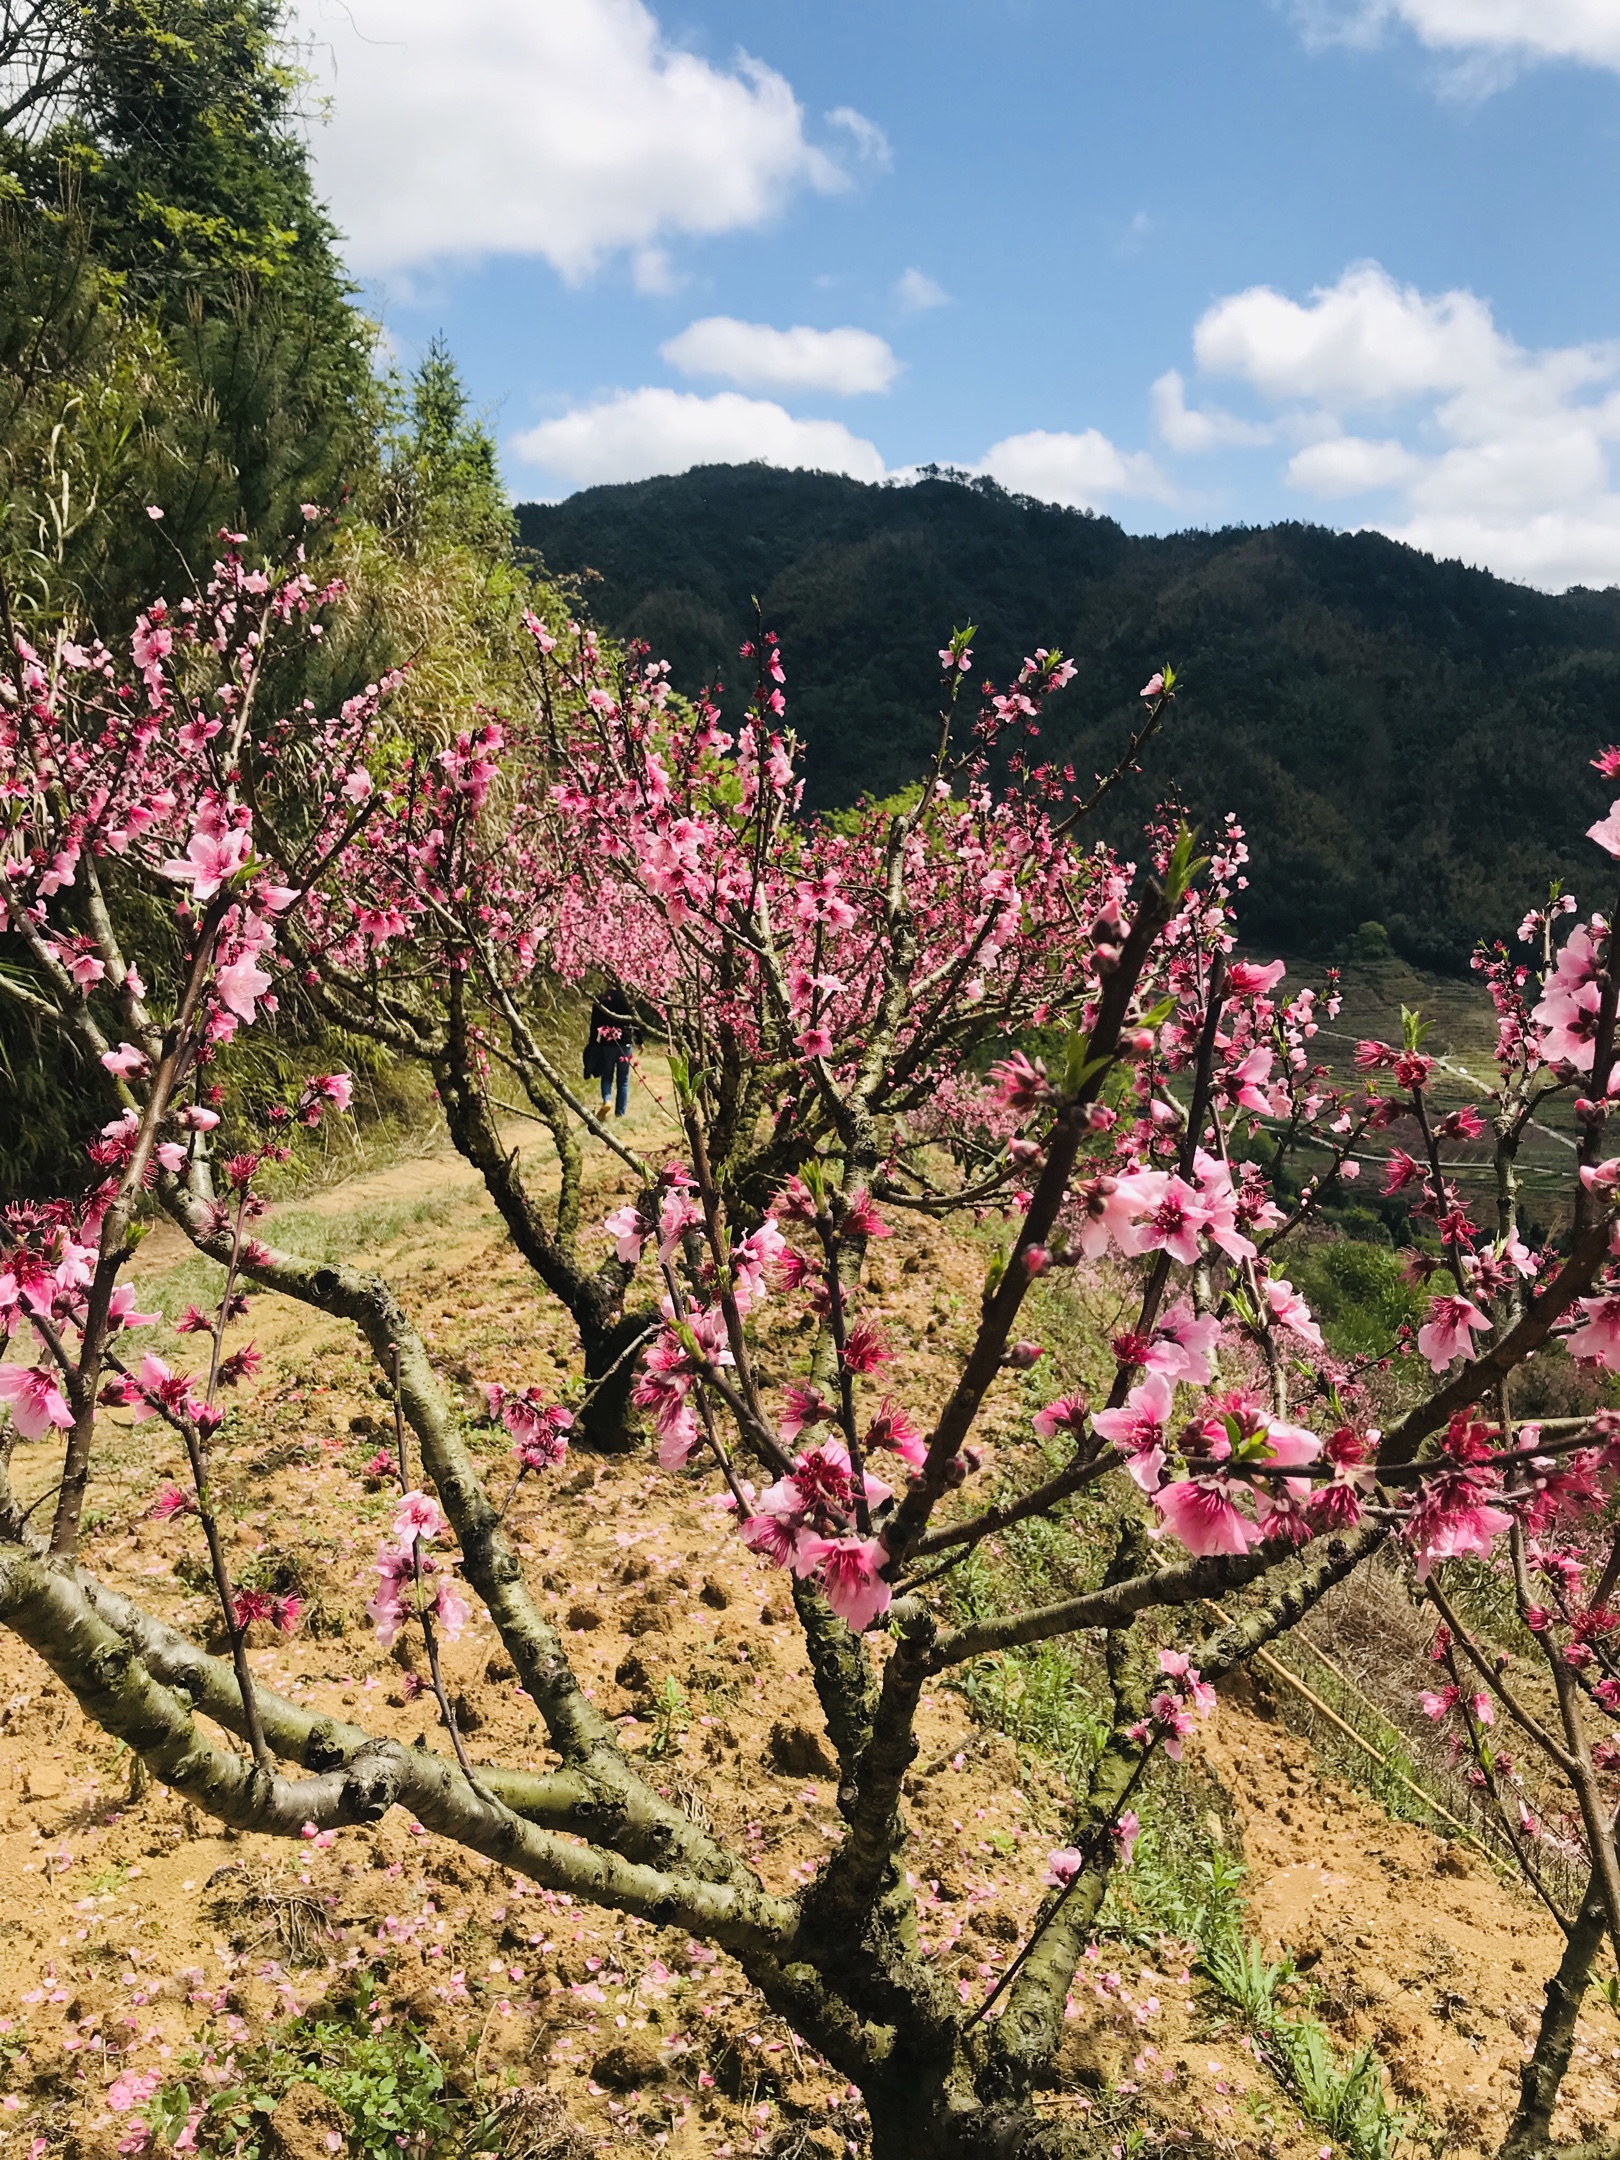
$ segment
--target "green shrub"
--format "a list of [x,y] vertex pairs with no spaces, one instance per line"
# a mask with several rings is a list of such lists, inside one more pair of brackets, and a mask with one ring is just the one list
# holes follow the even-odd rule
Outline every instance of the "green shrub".
[[1389,958],[1392,950],[1388,932],[1383,924],[1374,919],[1362,922],[1345,942],[1345,956],[1350,960],[1373,961]]
[[1402,1324],[1418,1324],[1427,1307],[1425,1294],[1406,1280],[1400,1259],[1387,1247],[1348,1237],[1316,1245],[1290,1258],[1290,1273],[1296,1287],[1304,1293],[1333,1350],[1350,1358],[1380,1357],[1391,1352]]

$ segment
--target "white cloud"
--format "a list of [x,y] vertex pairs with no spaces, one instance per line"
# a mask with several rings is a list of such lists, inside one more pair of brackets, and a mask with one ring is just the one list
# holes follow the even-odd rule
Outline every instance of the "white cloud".
[[1352,266],[1333,288],[1319,288],[1305,307],[1268,287],[1256,287],[1216,303],[1196,324],[1193,350],[1206,373],[1239,377],[1271,399],[1308,398],[1331,407],[1377,405],[1427,392],[1458,388],[1474,379],[1500,342],[1488,306],[1467,291],[1453,291],[1431,299],[1395,283],[1376,263]]
[[1227,445],[1257,445],[1275,440],[1276,430],[1272,425],[1243,420],[1214,406],[1191,410],[1186,403],[1184,378],[1174,368],[1156,380],[1152,387],[1151,399],[1156,429],[1170,449],[1185,453],[1199,453]]
[[889,139],[881,127],[853,107],[842,105],[825,114],[827,124],[849,134],[855,155],[861,163],[874,171],[887,171],[893,164],[893,152]]
[[[664,290],[671,275],[658,243],[677,235],[709,235],[761,225],[800,187],[834,191],[850,183],[840,163],[806,139],[802,109],[783,76],[743,52],[722,67],[670,43],[641,0],[297,0],[293,20],[319,84],[331,94],[331,120],[313,133],[319,183],[346,235],[351,268],[373,275],[503,253],[543,257],[571,281],[584,277],[613,251],[632,249],[643,289]],[[845,107],[834,122],[868,163],[882,132]]]
[[828,391],[843,396],[887,391],[900,373],[901,364],[884,339],[857,327],[840,327],[826,332],[800,325],[784,330],[720,315],[696,321],[660,348],[662,357],[687,375],[719,376],[745,387]]
[[1392,440],[1374,441],[1359,437],[1335,435],[1300,449],[1290,460],[1285,473],[1290,484],[1324,499],[1342,498],[1386,489],[1413,478],[1421,463],[1400,443]]
[[1005,438],[992,446],[977,468],[1011,491],[1071,507],[1097,508],[1116,496],[1168,500],[1172,492],[1169,483],[1148,454],[1122,452],[1096,428],[1077,433],[1036,430]]
[[[1369,523],[1416,546],[1555,589],[1574,583],[1620,584],[1620,498],[1612,468],[1612,448],[1620,438],[1620,342],[1527,351],[1496,325],[1489,304],[1466,290],[1427,295],[1364,263],[1301,303],[1263,286],[1221,300],[1197,323],[1193,345],[1202,371],[1245,383],[1271,412],[1253,424],[1187,408],[1180,378],[1155,386],[1161,429],[1172,446],[1189,452],[1270,439],[1298,444],[1284,471],[1289,484],[1324,500],[1383,495]],[[1375,433],[1345,425],[1354,415],[1374,418]]]
[[667,250],[657,246],[647,246],[634,250],[631,259],[632,282],[636,290],[645,295],[657,297],[671,297],[686,281],[676,268]]
[[[1371,45],[1395,25],[1407,28],[1429,49],[1494,63],[1502,70],[1528,60],[1561,60],[1620,69],[1620,8],[1611,0],[1297,0],[1296,11],[1312,41]],[[1473,87],[1489,87],[1503,75],[1473,75]]]
[[876,446],[834,421],[797,419],[776,403],[726,391],[707,397],[654,386],[615,394],[527,430],[512,439],[511,450],[569,489],[682,472],[698,464],[764,461],[773,465],[838,472],[871,482],[885,477],[884,461]]
[[910,312],[923,312],[947,305],[950,299],[948,292],[933,278],[919,269],[912,267],[906,269],[897,281],[894,290],[895,297],[901,307]]
[[[559,495],[572,489],[683,472],[695,465],[760,460],[773,466],[840,472],[865,482],[915,479],[918,467],[889,473],[879,448],[836,421],[799,419],[777,403],[728,391],[709,396],[657,387],[612,393],[518,434],[507,446],[516,457],[538,468]],[[1079,433],[1033,431],[998,441],[971,470],[992,477],[1010,490],[1064,506],[1096,508],[1116,497],[1168,500],[1171,486],[1148,454],[1122,452],[1095,428]]]

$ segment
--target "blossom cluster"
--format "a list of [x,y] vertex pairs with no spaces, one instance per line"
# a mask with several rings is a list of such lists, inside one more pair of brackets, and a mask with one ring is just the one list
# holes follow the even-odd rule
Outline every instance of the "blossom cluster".
[[[1234,947],[1248,841],[1231,819],[1142,963],[1111,1085],[1089,1096],[1076,1169],[1041,1240],[1013,1240],[1011,1263],[1027,1278],[1108,1260],[1148,1270],[1143,1322],[1116,1338],[1117,1382],[1104,1407],[1067,1395],[1035,1415],[1037,1436],[1110,1452],[1151,1500],[1159,1529],[1199,1556],[1288,1548],[1392,1509],[1421,1571],[1450,1553],[1479,1551],[1539,1503],[1454,1466],[1449,1441],[1421,1475],[1379,1499],[1379,1435],[1355,1372],[1330,1352],[1314,1313],[1279,1261],[1283,1239],[1374,1162],[1423,1237],[1409,1257],[1416,1280],[1449,1272],[1404,1348],[1440,1373],[1475,1355],[1547,1267],[1515,1223],[1489,1236],[1473,1221],[1455,1170],[1488,1128],[1477,1107],[1433,1108],[1436,1062],[1413,1015],[1401,1043],[1360,1042],[1348,1083],[1319,1060],[1313,1038],[1340,1010],[1339,982],[1289,989],[1283,962],[1240,958]],[[987,693],[970,759],[907,812],[827,831],[802,818],[779,646],[756,640],[759,690],[735,738],[709,703],[675,716],[657,672],[602,684],[589,636],[570,624],[545,649],[569,649],[579,716],[550,799],[592,833],[594,915],[629,934],[613,971],[695,1048],[733,1032],[768,1088],[779,1135],[860,1089],[875,1039],[883,1060],[863,1107],[907,1105],[889,1146],[898,1165],[914,1133],[964,1151],[980,1213],[1027,1211],[1075,1080],[1029,1048],[1011,1049],[978,1085],[914,1035],[919,973],[955,1026],[1013,957],[1040,994],[1022,1009],[1030,1021],[1073,1012],[1083,1040],[1132,933],[1132,864],[1064,845],[1046,783],[989,794],[983,749],[1009,727],[1031,725],[1052,681],[1034,655],[1011,693]],[[716,1439],[716,1412],[738,1409],[738,1330],[774,1278],[824,1328],[838,1323],[838,1380],[789,1380],[771,1413],[775,1477],[758,1500],[728,1473],[729,1501],[754,1549],[823,1583],[859,1625],[883,1612],[895,1573],[884,1524],[910,1486],[873,1479],[867,1461],[887,1445],[914,1480],[927,1470],[925,1426],[901,1403],[859,1407],[854,1389],[886,1355],[819,1254],[786,1242],[783,1231],[819,1218],[800,1176],[788,1174],[763,1224],[719,1248],[694,1165],[671,1164],[606,1223],[620,1261],[633,1267],[653,1250],[668,1285],[663,1326],[640,1365],[634,1400],[653,1414],[663,1467],[680,1470]],[[1498,986],[1520,1060],[1552,1075],[1590,1063],[1606,925],[1578,925],[1558,951],[1552,913],[1540,1000],[1520,982]],[[1576,1360],[1620,1369],[1620,1291],[1581,1299],[1562,1335]],[[1285,1207],[1252,1148],[1263,1135],[1312,1164],[1297,1201]],[[1287,1411],[1276,1374],[1304,1367],[1329,1418]],[[863,1189],[841,1233],[857,1249],[885,1231]],[[1173,819],[1148,830],[1149,860],[1167,878],[1179,843]],[[1584,1164],[1582,1182],[1604,1206],[1620,1176],[1620,1162]],[[915,951],[896,1010],[892,939],[901,920]],[[1027,1370],[1040,1345],[1017,1342],[1003,1362]],[[1585,1472],[1555,1467],[1548,1491]],[[940,1466],[958,1483],[971,1460]]]
[[435,1499],[425,1492],[414,1490],[403,1493],[396,1507],[392,1540],[380,1543],[376,1564],[379,1586],[366,1608],[384,1648],[390,1647],[409,1620],[429,1618],[453,1641],[468,1622],[469,1610],[444,1562],[429,1547],[444,1537],[449,1527]]

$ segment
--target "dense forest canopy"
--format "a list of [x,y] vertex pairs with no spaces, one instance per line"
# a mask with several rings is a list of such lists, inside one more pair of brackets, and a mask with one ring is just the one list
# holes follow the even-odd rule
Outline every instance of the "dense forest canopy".
[[[1108,836],[1123,840],[1157,796],[1173,793],[1205,824],[1230,809],[1266,841],[1253,866],[1246,930],[1296,951],[1342,952],[1371,921],[1412,961],[1461,968],[1482,925],[1511,934],[1528,892],[1561,875],[1593,906],[1606,896],[1584,890],[1568,787],[1596,741],[1620,736],[1620,591],[1546,595],[1368,534],[1336,534],[1304,524],[1135,538],[1110,519],[1034,502],[945,471],[899,487],[749,464],[584,491],[558,504],[519,506],[519,535],[558,575],[587,573],[586,603],[612,630],[647,640],[686,691],[715,676],[741,688],[735,649],[752,627],[754,595],[785,648],[793,724],[812,746],[824,802],[888,793],[914,774],[932,734],[935,650],[954,624],[978,623],[977,661],[1002,678],[1037,644],[1061,643],[1079,674],[1052,707],[1042,748],[1087,779],[1119,739],[1143,679],[1168,656],[1182,676],[1176,718],[1143,779],[1114,800]],[[1593,774],[1590,811],[1598,816],[1608,797]]]

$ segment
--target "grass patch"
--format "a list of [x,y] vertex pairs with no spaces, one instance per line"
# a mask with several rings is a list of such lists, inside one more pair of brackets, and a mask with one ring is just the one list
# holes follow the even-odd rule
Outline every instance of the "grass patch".
[[1356,2160],[1389,2160],[1418,2127],[1411,2113],[1391,2107],[1384,2092],[1382,2063],[1369,2046],[1342,2057],[1322,2022],[1310,2014],[1311,1992],[1288,1957],[1272,1963],[1245,1929],[1244,1864],[1204,1827],[1189,1826],[1186,1809],[1164,1808],[1163,1797],[1143,1827],[1132,1868],[1113,1875],[1102,1917],[1103,1929],[1138,1943],[1167,1935],[1198,1946],[1195,1969],[1215,1997],[1238,2017],[1253,2041],[1259,2058],[1308,2123]]
[[[199,2100],[205,2108],[194,2132],[196,2150],[243,2160],[270,2160],[281,2147],[270,2137],[269,2118],[292,2085],[311,2085],[339,2109],[346,2123],[345,2153],[353,2160],[399,2160],[399,2155],[454,2151],[457,2128],[467,2126],[469,2111],[449,2090],[443,2064],[411,2026],[371,2029],[375,2000],[365,1974],[359,1974],[353,2004],[338,2011],[324,2004],[278,2027],[259,2046],[222,2055],[229,2081],[213,2089],[201,2076],[165,2086],[146,2111],[157,2149],[170,2148]],[[188,2068],[218,2070],[223,2051],[209,2046],[206,2034]]]
[[1288,1253],[1287,1267],[1290,1278],[1305,1296],[1333,1349],[1346,1358],[1384,1357],[1391,1352],[1402,1325],[1416,1326],[1427,1312],[1428,1296],[1406,1280],[1400,1258],[1388,1245],[1349,1237],[1318,1242]]
[[1358,2160],[1389,2160],[1416,2127],[1413,2115],[1392,2107],[1384,2094],[1382,2064],[1372,2048],[1364,2045],[1346,2060],[1340,2057],[1323,2025],[1307,2012],[1293,2014],[1281,2005],[1282,1992],[1297,1985],[1298,1977],[1290,1958],[1270,1964],[1254,1941],[1229,1922],[1202,1949],[1198,1970],[1218,1995],[1237,2012],[1253,2037],[1259,2056],[1308,2121]]
[[190,2123],[193,2151],[239,2160],[277,2160],[291,2149],[269,2126],[278,2104],[295,2087],[313,2087],[337,2112],[342,2131],[312,2133],[322,2145],[326,2135],[340,2135],[346,2160],[442,2160],[588,2160],[597,2143],[570,2119],[560,2095],[537,2086],[481,2094],[451,2081],[437,2054],[414,2025],[378,2023],[382,2003],[372,1977],[361,1971],[354,1979],[352,1996],[324,2002],[279,2026],[257,2046],[239,2049],[206,2027],[184,2060],[184,2073],[154,2093],[139,2112],[152,2134],[151,2151],[170,2152]]
[[[273,1243],[315,1264],[351,1264],[362,1255],[379,1253],[416,1229],[447,1223],[466,1202],[465,1193],[451,1191],[380,1203],[339,1214],[310,1207],[278,1207],[265,1228]],[[202,1254],[193,1254],[142,1284],[142,1299],[154,1299],[168,1322],[190,1303],[207,1312],[216,1307],[224,1288],[224,1269]]]

